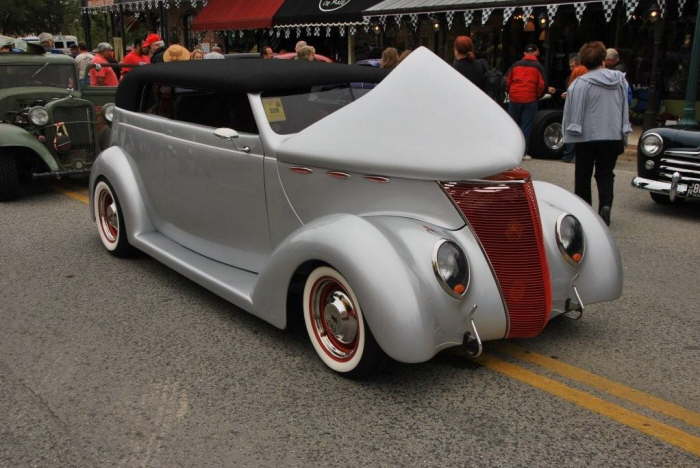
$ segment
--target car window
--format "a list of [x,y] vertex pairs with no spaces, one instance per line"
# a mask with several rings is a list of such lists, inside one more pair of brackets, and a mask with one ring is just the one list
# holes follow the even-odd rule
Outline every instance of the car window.
[[188,89],[155,83],[144,87],[140,108],[143,112],[175,120],[197,124],[215,128],[228,127],[240,132],[257,134],[258,132],[247,95],[243,93],[225,93],[206,90]]
[[371,89],[365,89],[359,84],[341,84],[311,87],[311,89],[291,91],[286,93],[262,94],[262,104],[271,127],[277,134],[287,134],[296,133],[302,130],[366,94]]
[[60,41],[58,41],[54,43],[54,47],[57,48],[64,48],[64,43]]
[[68,88],[74,88],[76,83],[75,74],[75,66],[68,64],[64,65],[52,64],[47,62],[43,64],[21,65],[5,65],[0,68],[0,89],[12,87],[39,86],[56,87],[65,89]]

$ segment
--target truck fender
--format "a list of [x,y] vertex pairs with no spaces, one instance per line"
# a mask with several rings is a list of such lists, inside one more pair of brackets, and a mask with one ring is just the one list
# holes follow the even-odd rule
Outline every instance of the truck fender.
[[14,125],[0,123],[0,147],[21,147],[30,149],[40,157],[46,164],[51,171],[58,171],[59,167],[54,157],[48,149],[31,134],[22,128]]

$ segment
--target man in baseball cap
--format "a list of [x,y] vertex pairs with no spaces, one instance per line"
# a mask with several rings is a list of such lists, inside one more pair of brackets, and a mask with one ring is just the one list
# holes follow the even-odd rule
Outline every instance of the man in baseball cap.
[[[122,63],[124,65],[130,65],[139,66],[146,65],[151,63],[149,52],[152,45],[153,44],[161,40],[159,35],[151,33],[146,38],[140,45],[136,44],[132,51],[123,58]],[[121,80],[132,70],[132,67],[123,67],[122,71]]]
[[116,74],[110,65],[109,59],[113,57],[114,53],[113,47],[109,43],[103,42],[97,45],[95,56],[92,61],[94,68],[90,69],[89,73],[90,83],[91,86],[118,86],[118,80]]

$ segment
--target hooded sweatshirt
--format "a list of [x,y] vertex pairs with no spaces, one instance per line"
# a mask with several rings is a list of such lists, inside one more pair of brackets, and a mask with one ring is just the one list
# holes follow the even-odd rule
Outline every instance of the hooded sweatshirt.
[[628,85],[624,73],[614,70],[602,68],[590,71],[574,80],[568,88],[563,120],[564,138],[564,143],[577,143],[595,141],[615,141],[626,140],[626,136],[633,131],[629,122]]

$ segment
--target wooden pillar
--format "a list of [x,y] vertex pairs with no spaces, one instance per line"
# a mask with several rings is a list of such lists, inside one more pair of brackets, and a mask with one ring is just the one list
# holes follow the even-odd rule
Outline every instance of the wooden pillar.
[[347,38],[347,58],[348,64],[353,64],[355,61],[355,45],[356,41],[355,39],[355,35],[351,35],[348,31]]

